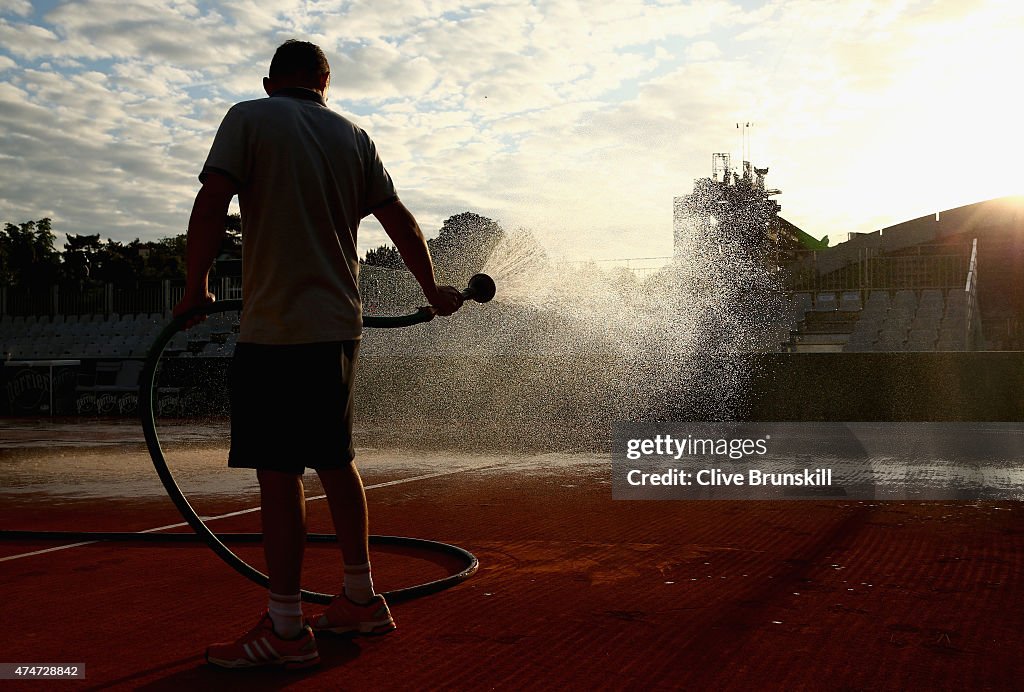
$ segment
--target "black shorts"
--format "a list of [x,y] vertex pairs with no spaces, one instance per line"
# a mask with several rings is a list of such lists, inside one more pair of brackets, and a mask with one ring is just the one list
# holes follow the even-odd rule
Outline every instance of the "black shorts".
[[359,341],[343,341],[297,345],[272,345],[237,343],[229,372],[229,383],[231,410],[231,444],[228,463],[231,467],[273,470],[301,474],[306,468],[327,469],[345,467],[355,458],[352,439],[354,374]]

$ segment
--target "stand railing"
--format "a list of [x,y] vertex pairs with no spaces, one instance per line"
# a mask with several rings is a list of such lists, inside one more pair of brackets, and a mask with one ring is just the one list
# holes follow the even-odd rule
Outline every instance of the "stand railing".
[[966,308],[965,331],[965,342],[967,350],[975,350],[975,342],[980,335],[981,323],[978,307],[977,286],[978,277],[977,270],[977,249],[978,241],[976,237],[972,244],[972,249],[967,276],[964,287]]

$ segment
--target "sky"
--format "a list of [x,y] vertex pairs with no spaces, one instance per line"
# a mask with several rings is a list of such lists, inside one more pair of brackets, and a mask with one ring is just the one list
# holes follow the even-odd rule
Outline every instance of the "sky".
[[[553,256],[574,260],[667,256],[672,253],[672,199],[691,191],[694,178],[711,175],[712,153],[731,153],[735,165],[747,149],[754,166],[769,167],[768,186],[781,189],[782,215],[812,235],[838,240],[944,209],[1024,191],[1021,69],[1024,59],[1024,3],[1013,0],[768,0],[463,2],[458,0],[299,1],[85,0],[65,2],[0,1],[0,223],[52,217],[60,246],[65,233],[94,234],[121,241],[158,239],[184,232],[203,163],[220,119],[234,102],[264,97],[261,83],[276,45],[293,37],[321,44],[332,65],[329,105],[370,132],[399,192],[429,237],[452,215],[468,210],[495,219],[507,229],[529,229]],[[380,226],[370,218],[360,228],[361,251],[387,241]]]

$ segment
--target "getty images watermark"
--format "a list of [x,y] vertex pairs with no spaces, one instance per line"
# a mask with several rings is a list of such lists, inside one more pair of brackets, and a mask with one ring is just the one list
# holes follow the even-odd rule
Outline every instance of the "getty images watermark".
[[613,429],[613,498],[618,499],[856,499],[929,500],[1024,499],[1024,423],[702,423],[664,422],[660,423],[617,423]]

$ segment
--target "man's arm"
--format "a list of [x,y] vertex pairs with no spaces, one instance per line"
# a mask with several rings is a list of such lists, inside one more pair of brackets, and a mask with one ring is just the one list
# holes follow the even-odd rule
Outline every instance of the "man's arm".
[[174,308],[173,315],[177,316],[194,308],[214,301],[214,296],[209,290],[209,273],[222,245],[225,232],[225,220],[230,202],[237,190],[235,183],[228,177],[213,171],[206,171],[203,184],[196,197],[190,218],[187,235],[186,286],[183,298]]
[[457,288],[449,286],[437,286],[432,261],[426,241],[414,216],[399,200],[372,211],[395,245],[407,266],[421,287],[427,299],[440,315],[449,315],[459,309],[463,301],[463,297]]

